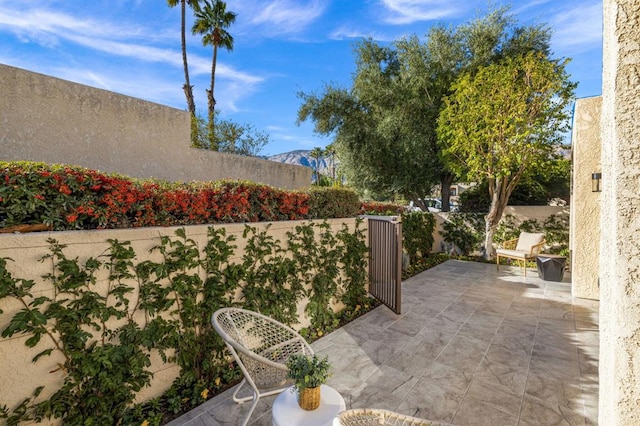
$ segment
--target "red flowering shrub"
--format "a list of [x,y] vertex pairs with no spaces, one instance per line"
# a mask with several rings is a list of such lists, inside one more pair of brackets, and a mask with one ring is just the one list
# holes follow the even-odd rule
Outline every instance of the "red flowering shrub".
[[151,180],[138,180],[114,174],[106,174],[84,168],[31,162],[0,162],[0,228],[23,224],[45,224],[56,230],[118,228],[240,222],[292,220],[355,216],[360,204],[354,192],[346,189],[322,188],[313,188],[306,191],[288,191],[246,181],[230,181],[179,183]]
[[359,214],[376,215],[387,215],[392,216],[401,214],[405,209],[401,206],[396,204],[375,202],[362,202],[360,209]]

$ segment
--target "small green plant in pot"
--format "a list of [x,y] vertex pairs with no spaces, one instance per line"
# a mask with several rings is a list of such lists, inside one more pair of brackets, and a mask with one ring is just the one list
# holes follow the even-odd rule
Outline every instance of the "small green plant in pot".
[[331,367],[327,357],[321,358],[316,355],[310,356],[296,354],[291,356],[287,363],[289,378],[294,379],[294,388],[298,395],[298,402],[301,408],[305,410],[314,410],[318,408],[320,403],[320,386],[325,383],[331,375],[330,370]]

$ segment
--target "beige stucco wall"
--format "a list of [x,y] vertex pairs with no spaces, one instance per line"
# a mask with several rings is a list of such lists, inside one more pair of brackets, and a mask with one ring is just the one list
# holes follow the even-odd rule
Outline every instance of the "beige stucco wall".
[[570,224],[570,238],[572,278],[572,295],[576,297],[599,300],[598,266],[600,231],[600,206],[601,192],[592,192],[592,173],[601,172],[601,125],[600,120],[602,104],[602,96],[577,100],[575,105],[572,136],[572,208]]
[[[501,222],[505,220],[508,215],[512,216],[515,224],[519,224],[527,220],[536,220],[539,224],[543,224],[546,219],[553,215],[568,217],[569,211],[569,207],[553,206],[506,206]],[[436,225],[433,236],[434,238],[434,243],[432,247],[432,252],[441,252],[444,240],[441,234],[443,230],[443,225],[447,217],[451,213],[440,213],[434,213],[436,220]]]
[[310,185],[312,172],[310,168],[274,162],[266,160],[190,148],[190,122],[188,113],[180,110],[0,64],[0,160],[25,160],[77,165],[106,172],[115,172],[138,178],[157,178],[172,181],[239,179],[263,183],[280,188],[295,189]]
[[[137,255],[134,265],[148,259],[161,262],[160,254],[149,254],[149,250],[159,243],[159,237],[163,235],[175,238],[176,227],[109,230],[48,232],[25,234],[0,234],[0,257],[9,257],[13,259],[6,267],[16,278],[34,279],[37,283],[32,294],[52,296],[51,284],[40,277],[51,272],[51,262],[38,262],[43,255],[49,253],[47,239],[52,238],[65,245],[64,253],[69,258],[77,257],[83,263],[89,256],[98,257],[109,247],[108,239],[130,242]],[[63,360],[56,351],[51,357],[43,357],[35,364],[31,362],[32,356],[52,345],[45,337],[35,348],[27,348],[24,344],[28,336],[15,336],[10,339],[0,339],[0,406],[5,404],[11,409],[28,396],[40,385],[46,386],[41,398],[46,398],[61,385],[63,377],[59,371],[52,373]],[[138,396],[138,400],[144,400],[160,394],[170,385],[179,372],[175,364],[164,364],[158,356],[153,356],[151,369],[154,373],[152,386],[143,390]],[[252,223],[259,231],[265,230],[276,239],[284,243],[288,240],[287,233],[306,221],[284,221],[269,223]],[[227,235],[235,235],[237,248],[230,262],[241,263],[245,240],[242,236],[245,224],[214,225],[215,228],[225,227]],[[22,308],[17,299],[0,299],[0,309],[4,312],[0,317],[0,330],[5,330],[12,316]],[[206,244],[208,226],[199,225],[185,227],[187,237],[194,239],[201,249]],[[344,223],[354,230],[356,219],[336,219],[328,221],[335,232],[341,231]],[[298,329],[310,325],[304,311],[306,300],[298,303],[298,311],[301,323],[294,327]],[[98,276],[98,285],[107,283],[107,271],[102,271]],[[366,220],[361,226],[366,231]],[[129,298],[134,301],[135,293]],[[136,287],[134,283],[127,284]]]
[[640,425],[640,123],[640,0],[604,0],[603,51],[602,155],[603,191],[601,195],[600,283],[601,301],[600,306],[599,425]]

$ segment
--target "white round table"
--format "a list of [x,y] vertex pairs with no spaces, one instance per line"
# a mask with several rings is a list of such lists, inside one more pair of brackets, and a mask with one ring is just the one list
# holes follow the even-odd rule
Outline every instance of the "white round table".
[[303,410],[298,404],[296,392],[291,388],[286,389],[278,395],[273,404],[272,411],[272,422],[274,426],[318,426],[327,425],[331,426],[336,415],[346,408],[345,402],[342,396],[334,389],[326,385],[321,385],[321,389],[320,406],[316,410],[310,411]]

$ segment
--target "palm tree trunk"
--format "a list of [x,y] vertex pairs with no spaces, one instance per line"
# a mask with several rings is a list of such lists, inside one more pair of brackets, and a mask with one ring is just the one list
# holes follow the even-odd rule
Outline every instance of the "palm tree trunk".
[[214,95],[215,75],[216,66],[217,58],[217,47],[214,43],[213,52],[212,66],[211,79],[211,83],[210,90],[207,90],[208,102],[208,125],[209,141],[210,149],[218,151],[219,147],[215,137],[215,126],[214,122],[215,118],[215,107],[216,103]]
[[192,87],[190,83],[187,58],[186,45],[186,27],[185,23],[186,7],[186,0],[181,0],[181,43],[185,80],[185,84],[183,85],[183,89],[185,93],[188,109],[193,118],[195,116],[196,110],[195,106],[195,102],[193,96]]

